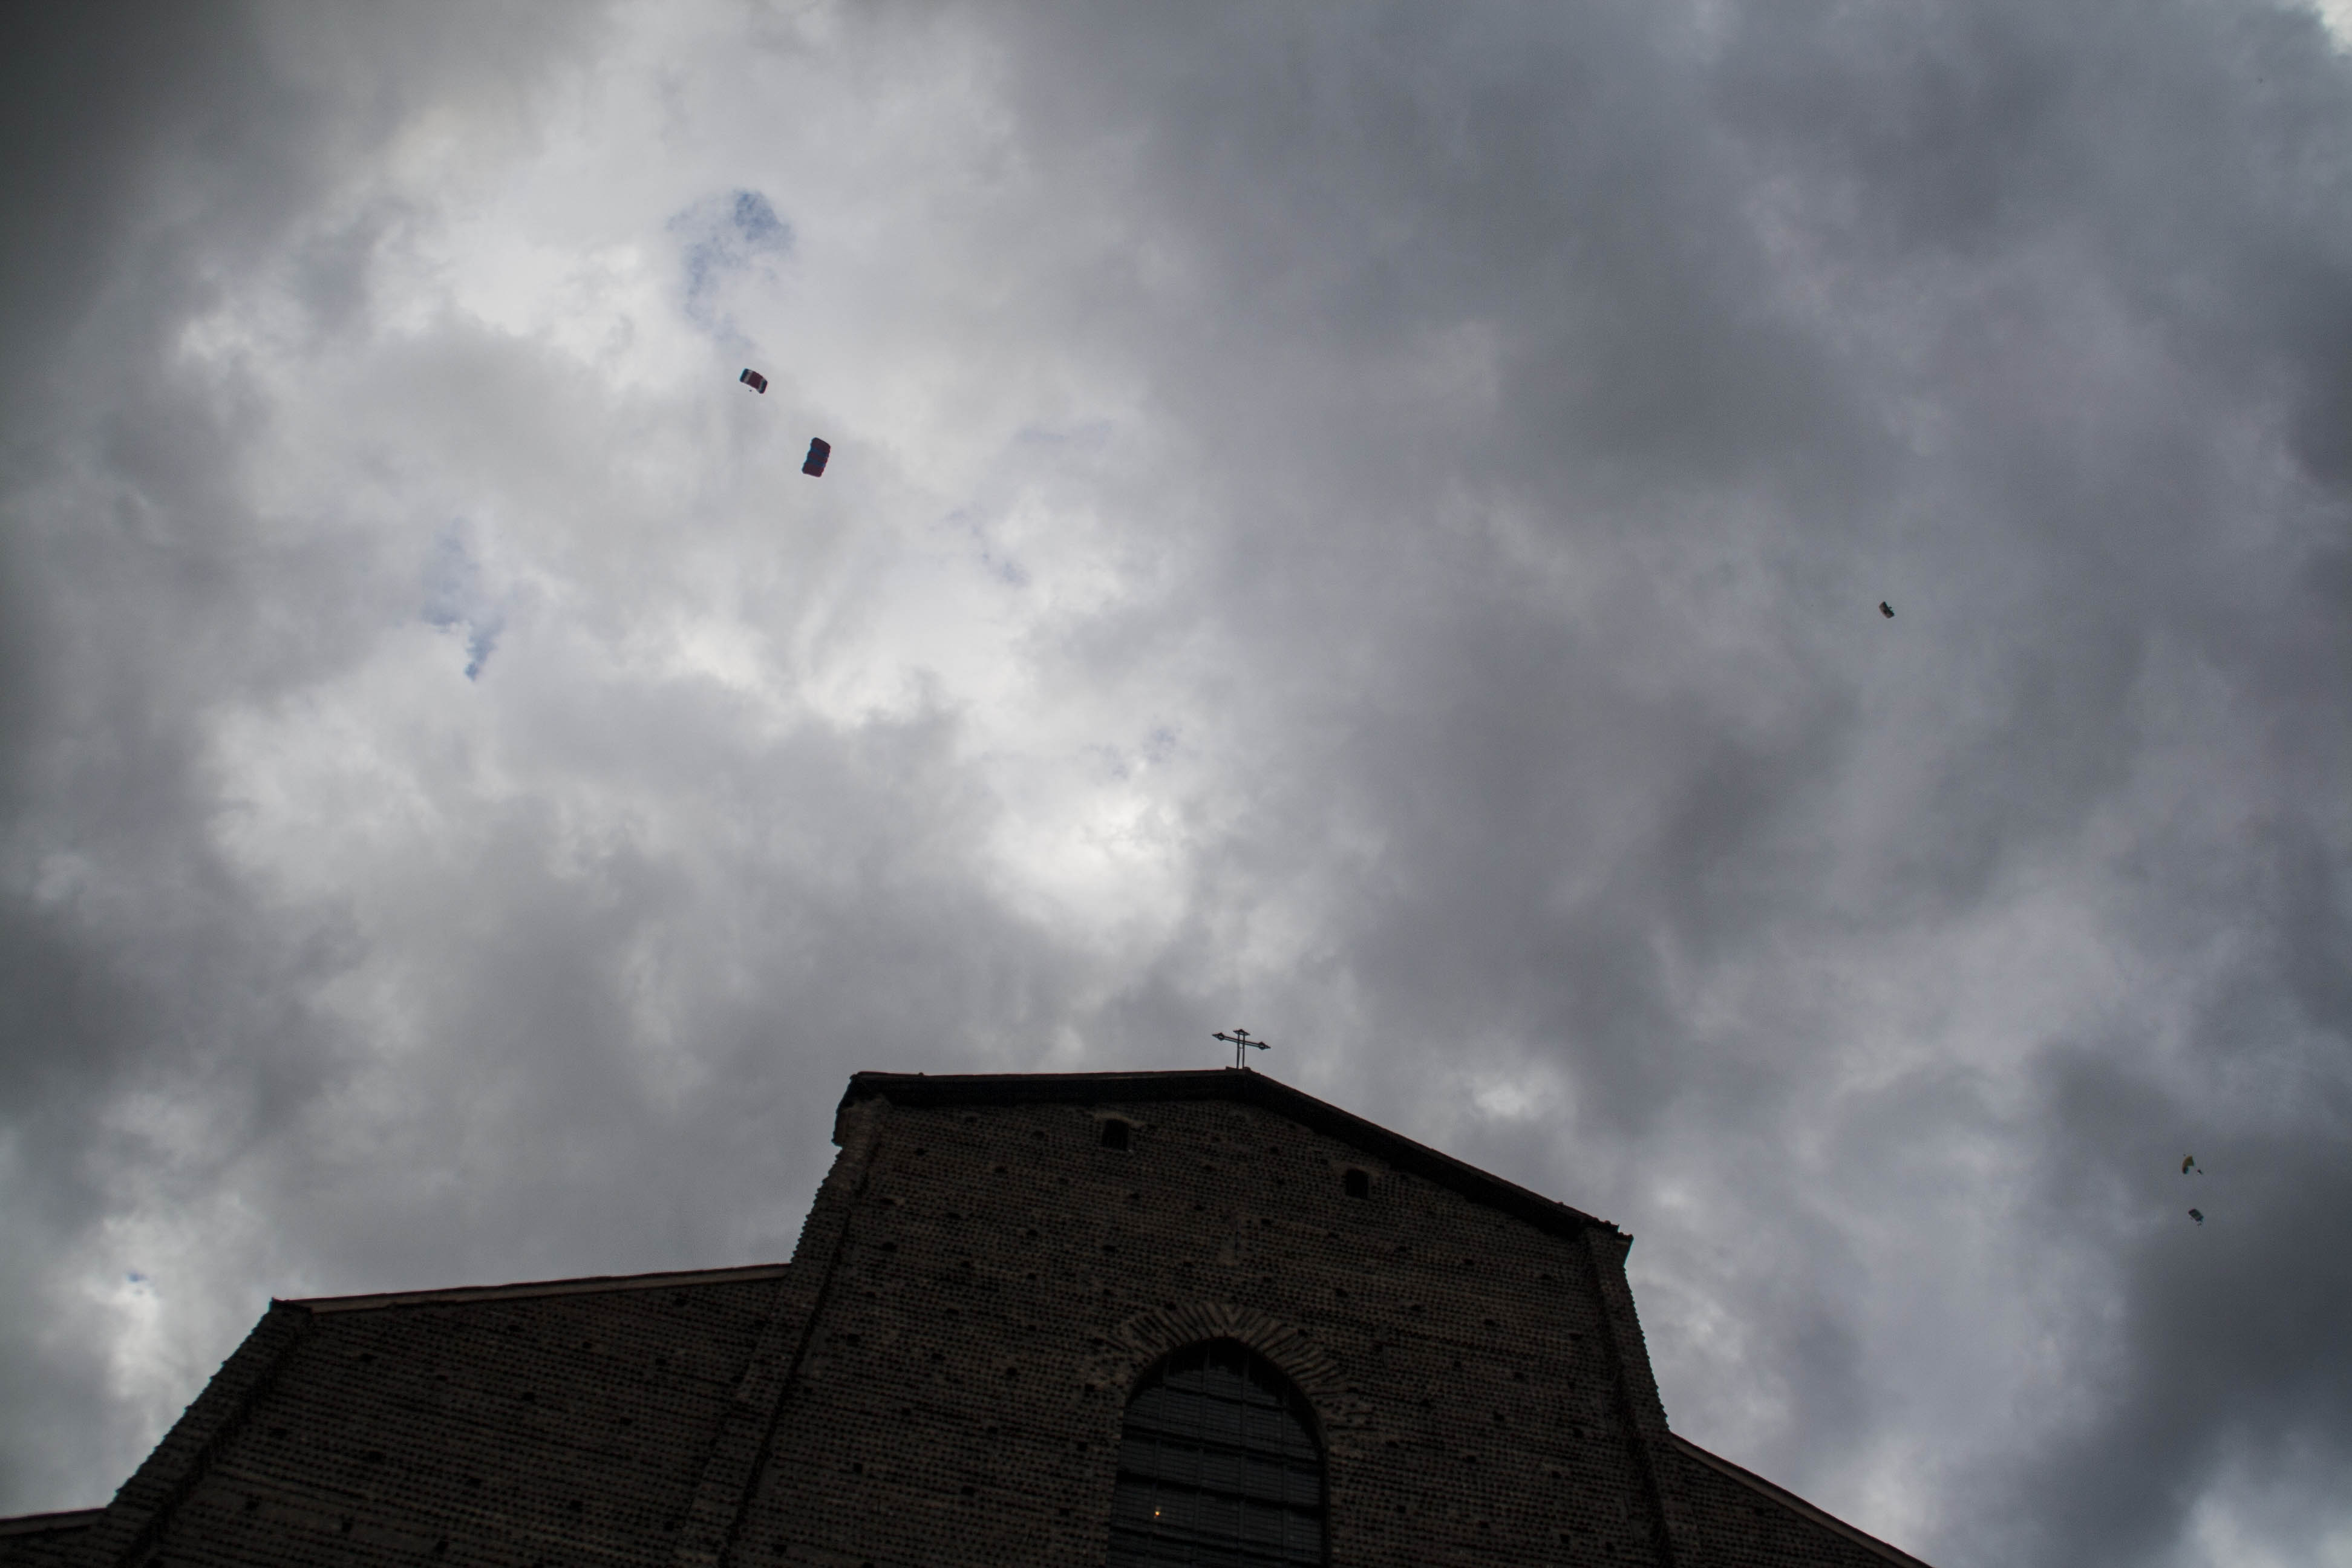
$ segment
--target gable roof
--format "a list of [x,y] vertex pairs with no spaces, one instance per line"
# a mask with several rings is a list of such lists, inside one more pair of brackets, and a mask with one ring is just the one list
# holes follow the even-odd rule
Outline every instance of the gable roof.
[[104,1516],[102,1508],[49,1512],[0,1519],[0,1568],[60,1568],[75,1560],[90,1530]]
[[[48,1531],[80,1560],[118,1563],[181,1541],[199,1542],[215,1561],[278,1563],[438,1557],[513,1563],[635,1562],[654,1543],[665,1556],[689,1520],[715,1441],[733,1413],[790,1274],[784,1265],[277,1302],[104,1511]],[[44,1524],[19,1521],[26,1548],[0,1532],[0,1566],[30,1568],[63,1559],[35,1554]]]
[[299,1307],[315,1314],[381,1310],[399,1307],[451,1305],[575,1295],[593,1295],[726,1283],[745,1283],[782,1277],[790,1265],[777,1263],[698,1270],[618,1276],[598,1276],[509,1284],[289,1300],[284,1304]]
[[[156,1550],[201,1546],[208,1561],[260,1563],[442,1557],[512,1565],[715,1561],[767,1456],[768,1430],[824,1269],[772,1265],[278,1301],[107,1509],[0,1521],[0,1568],[143,1561]],[[1212,1100],[1252,1105],[1552,1233],[1629,1240],[1612,1226],[1455,1160],[1254,1071],[1226,1070],[1036,1075],[856,1074],[841,1107],[877,1099],[911,1106],[1129,1105]],[[1707,1559],[1765,1568],[1926,1568],[1926,1564],[1664,1429],[1656,1411],[1654,1486]]]
[[1724,1562],[1827,1565],[1831,1568],[1930,1568],[1926,1563],[1854,1527],[1779,1486],[1676,1435],[1668,1434],[1673,1448],[1683,1459],[1681,1488],[1701,1536]]
[[1623,1237],[1615,1226],[1454,1158],[1254,1070],[1227,1068],[1213,1069],[1127,1072],[937,1075],[860,1071],[852,1077],[841,1107],[877,1098],[912,1106],[1138,1103],[1223,1100],[1256,1106],[1362,1151],[1396,1169],[1419,1176],[1549,1232],[1571,1236],[1591,1229]]

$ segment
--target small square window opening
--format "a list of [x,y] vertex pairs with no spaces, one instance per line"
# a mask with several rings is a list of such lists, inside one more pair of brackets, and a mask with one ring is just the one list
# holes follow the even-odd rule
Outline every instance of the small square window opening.
[[1343,1190],[1348,1197],[1359,1199],[1369,1198],[1370,1180],[1367,1173],[1359,1169],[1349,1169],[1343,1174]]
[[1127,1152],[1130,1146],[1130,1124],[1119,1119],[1107,1119],[1101,1123],[1100,1142],[1104,1148]]

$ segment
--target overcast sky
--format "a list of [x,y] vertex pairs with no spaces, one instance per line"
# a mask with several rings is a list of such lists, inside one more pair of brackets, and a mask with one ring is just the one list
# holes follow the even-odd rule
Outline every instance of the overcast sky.
[[1213,1067],[1234,1024],[1274,1039],[1262,1070],[1632,1229],[1636,1294],[1675,1427],[1945,1567],[2352,1563],[2352,71],[2317,13],[2264,0],[1885,0],[1429,5],[322,5],[10,6],[0,63],[0,1512],[102,1503],[272,1297],[752,1262],[790,1254],[848,1072]]

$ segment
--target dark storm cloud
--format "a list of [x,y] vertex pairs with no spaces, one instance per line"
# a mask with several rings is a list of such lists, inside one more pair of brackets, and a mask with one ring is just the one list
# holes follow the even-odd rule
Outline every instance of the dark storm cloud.
[[[740,1260],[783,1252],[822,1162],[824,1109],[851,1068],[1207,1064],[1206,1030],[1244,1023],[1277,1041],[1263,1067],[1638,1230],[1643,1310],[1677,1426],[1942,1563],[2294,1560],[2341,1536],[2352,1402],[2336,1310],[2352,1247],[2352,825],[2345,817],[2352,595],[2352,78],[2311,16],[2260,5],[1826,5],[856,12],[807,18],[653,7],[625,26],[471,8],[437,16],[167,8],[120,30],[57,12],[15,19],[5,284],[5,889],[0,889],[0,1170],[8,1202],[0,1508],[96,1501],[252,1317],[262,1293]],[[494,245],[464,306],[428,290],[454,225],[553,200],[522,175],[614,116],[637,73],[657,118],[545,231],[551,272]],[[1098,840],[1163,913],[1119,921],[1036,892]],[[717,338],[790,345],[770,395],[661,379]],[[634,246],[684,348],[621,289],[548,305]],[[797,479],[803,414],[843,443],[823,487]],[[1066,802],[1116,784],[1150,808],[1106,828]],[[147,1258],[180,1244],[225,1258],[220,1279]],[[94,1279],[130,1290],[85,1331]]]
[[[415,197],[383,172],[404,156],[454,158],[453,180],[530,148],[532,95],[599,36],[591,13],[214,11],[198,26],[174,7],[147,34],[128,13],[7,52],[24,69],[40,168],[11,165],[37,253],[12,280],[6,507],[10,652],[0,1173],[8,1182],[0,1509],[102,1501],[273,1291],[294,1294],[402,1279],[506,1278],[783,1255],[823,1164],[825,1108],[846,1073],[878,1058],[923,1061],[944,1042],[1027,1046],[1065,1015],[1073,963],[991,900],[973,854],[992,806],[956,766],[954,718],[924,700],[855,722],[765,727],[707,686],[604,665],[513,578],[530,529],[652,602],[695,555],[668,515],[643,538],[614,536],[605,417],[650,418],[525,335],[449,314],[386,334],[383,274],[417,244]],[[354,733],[320,698],[419,624],[457,637],[436,710],[459,716],[515,703],[495,740],[404,722],[397,691],[361,699],[373,731]],[[734,273],[789,253],[791,232],[761,195],[731,193],[704,261]],[[267,500],[289,432],[350,431],[361,446],[320,500]],[[357,767],[315,822],[275,816],[285,766]],[[388,817],[362,774],[382,764],[416,783]],[[822,583],[821,541],[793,560],[794,579]],[[303,875],[331,861],[360,879],[318,889]],[[393,833],[408,812],[431,822],[415,853]],[[718,830],[679,843],[676,813]],[[510,799],[502,769],[536,776]]]
[[[107,1402],[100,1347],[72,1335],[87,1310],[59,1287],[55,1267],[146,1178],[205,1184],[333,1075],[331,1047],[302,998],[338,961],[332,927],[274,920],[209,852],[192,717],[223,684],[286,684],[315,673],[333,630],[252,614],[256,597],[301,599],[344,567],[314,551],[257,549],[226,471],[247,428],[236,405],[173,375],[170,340],[213,282],[280,240],[430,85],[396,77],[401,65],[434,66],[440,17],[415,15],[416,41],[376,29],[384,77],[340,57],[338,82],[303,74],[298,55],[318,37],[314,20],[231,7],[116,6],[99,11],[15,10],[6,23],[5,156],[0,195],[11,239],[0,262],[5,585],[0,677],[0,777],[9,812],[0,938],[0,1139],[8,1177],[6,1422],[0,1433],[0,1496],[19,1508],[95,1495],[89,1476],[112,1472],[146,1440],[150,1414]],[[163,1152],[117,1124],[122,1097],[137,1092],[210,1101],[225,1147]],[[301,296],[322,317],[347,307],[366,258],[330,245],[305,257]],[[487,48],[447,75],[457,82],[543,47],[494,16]]]
[[[2102,1176],[2078,1203],[2013,1216],[2116,1269],[2126,1342],[2076,1342],[2088,1426],[2000,1472],[1998,1502],[1945,1523],[1955,1561],[2156,1561],[2180,1542],[2191,1505],[2249,1452],[2342,1455],[2352,1419],[2328,1337],[2347,1183],[2343,1009],[2347,621],[2342,386],[2352,85],[2313,16],[2261,6],[1783,7],[1727,14],[1715,38],[1658,7],[1484,13],[1465,24],[1391,13],[1094,16],[1028,34],[1014,56],[1044,142],[1113,149],[1139,182],[1133,207],[1183,253],[1181,346],[1160,345],[1164,394],[1232,476],[1225,629],[1273,686],[1241,752],[1281,759],[1241,840],[1242,883],[1328,878],[1319,953],[1359,996],[1360,1053],[1476,1053],[1486,1041],[1545,1041],[1580,1089],[1579,1132],[1658,1160],[1678,1136],[1732,1142],[1769,1187],[1864,1019],[1823,1014],[1818,957],[1875,929],[1959,930],[2031,877],[2118,900],[2116,944],[2136,966],[2212,969],[2211,991],[2304,1003],[2187,1025],[2178,1042],[2046,1039],[2051,1114],[2003,1133],[2006,1160]],[[1864,1415],[1839,1303],[1775,1303],[1747,1304],[1782,1323],[1809,1447]],[[2232,1128],[2264,1171],[2223,1261],[2188,1226],[2160,1148]],[[1692,984],[1779,954],[1790,972],[1729,1037],[1693,1027]],[[2200,1351],[2193,1323],[2250,1268],[2277,1310],[2247,1340]],[[1528,587],[1523,543],[1451,521],[1485,507],[1559,555],[1559,596]],[[1487,352],[1452,397],[1420,382],[1451,329]],[[2117,1086],[2112,1098],[2059,1091],[2080,1050]],[[2167,797],[2215,786],[2221,821],[2185,822]],[[1969,1093],[1887,1113],[1967,1114]],[[2217,959],[2223,933],[2277,932]],[[1423,1073],[1390,1067],[1400,1101]]]
[[[100,1351],[48,1329],[66,1304],[45,1298],[46,1262],[66,1249],[105,1205],[106,1173],[91,1165],[92,1131],[110,1083],[135,1068],[151,1043],[177,1055],[214,1025],[197,996],[175,1017],[173,978],[218,993],[237,975],[240,940],[227,921],[206,942],[182,909],[152,912],[145,952],[68,885],[40,897],[43,852],[93,840],[149,867],[159,884],[203,882],[207,869],[184,848],[190,809],[179,788],[185,757],[163,694],[137,689],[145,672],[84,665],[80,682],[62,675],[91,637],[137,638],[115,605],[91,605],[88,581],[58,580],[62,542],[40,535],[26,497],[50,463],[65,342],[83,331],[123,357],[117,373],[143,371],[139,331],[152,306],[135,292],[113,297],[114,321],[92,323],[116,267],[129,264],[168,148],[210,124],[220,140],[280,163],[279,130],[292,110],[274,84],[250,70],[240,26],[161,6],[112,33],[59,11],[23,10],[9,20],[5,211],[12,237],[5,262],[7,505],[4,756],[11,820],[5,928],[5,1099],[11,1236],[5,1279],[10,1417],[0,1458],[8,1500],[26,1507],[76,1483],[77,1472],[125,1446],[93,1403],[102,1373]],[[128,493],[110,526],[123,535],[152,525]],[[261,169],[232,193],[253,199],[284,170]]]

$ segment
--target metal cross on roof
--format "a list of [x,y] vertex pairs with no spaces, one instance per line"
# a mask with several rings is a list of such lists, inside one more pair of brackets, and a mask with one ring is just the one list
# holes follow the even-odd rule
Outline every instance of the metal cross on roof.
[[1247,1029],[1236,1026],[1230,1032],[1216,1032],[1211,1037],[1234,1045],[1237,1068],[1246,1068],[1245,1053],[1249,1049],[1265,1050],[1270,1048],[1269,1043],[1253,1037]]

